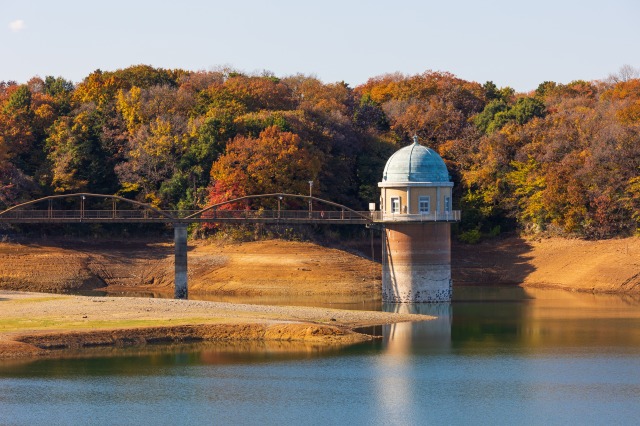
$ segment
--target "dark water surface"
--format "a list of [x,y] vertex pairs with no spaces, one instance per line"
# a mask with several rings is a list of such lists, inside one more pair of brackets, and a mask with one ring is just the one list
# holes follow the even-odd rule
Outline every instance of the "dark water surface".
[[[630,297],[577,294],[569,292],[494,288],[456,288],[453,304],[383,307],[439,315],[437,321],[396,324],[367,330],[383,337],[375,342],[343,348],[320,348],[312,345],[268,344],[200,345],[97,350],[86,356],[64,359],[0,362],[0,425],[65,424],[318,424],[384,425],[453,424],[631,424],[640,423],[640,301]],[[362,302],[356,301],[343,307],[353,309]]]

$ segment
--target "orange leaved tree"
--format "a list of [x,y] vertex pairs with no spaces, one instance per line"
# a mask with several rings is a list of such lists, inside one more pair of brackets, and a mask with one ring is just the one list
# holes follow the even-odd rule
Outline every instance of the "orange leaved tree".
[[[209,188],[209,204],[215,204],[243,196],[273,193],[284,193],[305,194],[308,190],[308,180],[315,180],[321,167],[321,157],[312,146],[301,139],[297,134],[280,130],[277,126],[271,126],[262,131],[257,138],[238,136],[227,144],[226,151],[213,165],[211,171],[211,184]],[[228,205],[226,208],[235,210],[243,207]]]

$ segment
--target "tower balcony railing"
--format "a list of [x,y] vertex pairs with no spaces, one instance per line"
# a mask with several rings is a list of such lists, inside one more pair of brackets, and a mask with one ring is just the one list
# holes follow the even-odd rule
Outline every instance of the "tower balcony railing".
[[372,218],[374,222],[455,222],[460,221],[461,215],[460,210],[452,210],[454,211],[440,212],[435,212],[414,214],[400,213],[393,213],[378,211],[372,212]]

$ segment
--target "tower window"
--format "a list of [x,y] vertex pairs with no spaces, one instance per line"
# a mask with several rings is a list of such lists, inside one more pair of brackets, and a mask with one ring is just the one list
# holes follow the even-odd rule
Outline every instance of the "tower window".
[[392,197],[391,200],[391,213],[400,213],[400,198],[398,197]]
[[430,196],[420,196],[419,199],[419,213],[424,214],[428,214],[430,211]]
[[444,211],[446,212],[450,212],[451,210],[451,205],[450,198],[449,196],[445,196],[444,199]]

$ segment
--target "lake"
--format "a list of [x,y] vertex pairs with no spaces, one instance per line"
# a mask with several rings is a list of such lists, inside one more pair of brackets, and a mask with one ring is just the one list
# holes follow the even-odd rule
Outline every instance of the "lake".
[[[640,412],[640,301],[638,297],[583,294],[549,290],[526,290],[516,287],[455,287],[453,304],[376,306],[380,309],[399,310],[439,315],[435,321],[389,325],[365,330],[381,337],[373,342],[341,348],[324,348],[306,344],[266,343],[207,344],[118,349],[102,348],[72,358],[25,361],[0,361],[0,425],[136,424],[170,425],[181,424],[308,424],[312,425],[525,424],[637,424]],[[371,307],[367,302],[344,303],[344,308]]]

